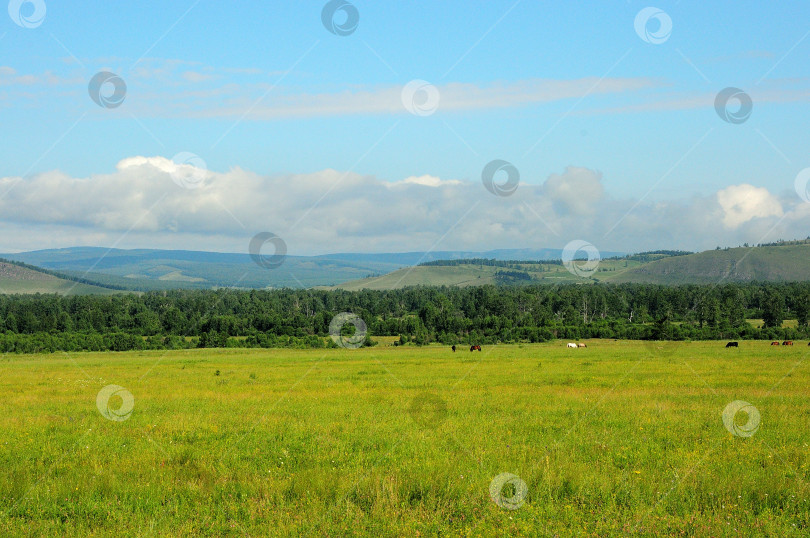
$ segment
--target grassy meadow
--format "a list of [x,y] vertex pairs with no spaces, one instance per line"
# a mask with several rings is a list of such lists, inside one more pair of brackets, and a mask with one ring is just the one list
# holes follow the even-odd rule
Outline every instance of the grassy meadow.
[[[643,536],[807,536],[810,531],[810,349],[805,342],[771,349],[768,342],[740,342],[740,349],[725,349],[720,342],[668,344],[594,340],[584,349],[567,349],[564,342],[533,345],[484,346],[482,352],[452,351],[445,347],[379,347],[354,350],[258,350],[240,349],[2,356],[0,368],[0,535],[107,536],[297,536],[437,536],[609,536],[631,534]],[[754,405],[725,425],[722,414],[727,405],[741,399]]]

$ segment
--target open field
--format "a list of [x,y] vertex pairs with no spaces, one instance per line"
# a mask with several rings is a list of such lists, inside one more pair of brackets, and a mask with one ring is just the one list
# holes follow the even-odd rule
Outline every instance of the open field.
[[[0,535],[252,535],[589,536],[685,534],[699,536],[806,536],[810,529],[810,349],[804,341],[791,348],[771,348],[768,342],[741,342],[739,349],[725,349],[722,342],[644,344],[624,341],[589,341],[586,349],[565,349],[565,341],[538,345],[484,346],[483,352],[452,352],[444,347],[380,347],[355,350],[208,350],[20,356],[3,356],[0,366]],[[724,427],[722,411],[735,400],[750,401],[762,417],[757,429],[743,426],[756,413],[736,415],[737,436]],[[503,472],[518,476],[494,498],[490,494],[491,483]],[[125,387],[105,403],[103,387],[113,384]]]

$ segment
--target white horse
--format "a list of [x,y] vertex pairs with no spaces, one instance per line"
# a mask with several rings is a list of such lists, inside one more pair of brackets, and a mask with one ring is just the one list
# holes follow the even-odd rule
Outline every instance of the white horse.
[[568,343],[567,346],[569,348],[576,348],[578,347],[576,343]]

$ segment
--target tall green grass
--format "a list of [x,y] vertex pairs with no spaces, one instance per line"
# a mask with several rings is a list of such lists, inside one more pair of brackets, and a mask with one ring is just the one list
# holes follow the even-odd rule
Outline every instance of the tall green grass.
[[[810,434],[809,347],[770,348],[767,342],[743,342],[740,349],[724,349],[720,343],[682,343],[662,351],[633,342],[589,341],[586,349],[567,349],[564,342],[539,345],[484,347],[483,352],[452,351],[443,347],[380,347],[355,350],[211,350],[3,357],[0,367],[0,535],[253,535],[376,535],[527,535],[745,535],[806,536],[810,531]],[[720,417],[728,402],[749,401],[762,414],[758,431],[748,438],[731,435]],[[97,408],[98,391],[113,383],[132,393],[135,408],[125,421],[108,420]],[[501,473],[512,473],[525,482],[527,494],[516,511],[500,507],[490,496],[490,482]],[[108,403],[114,411],[122,402],[117,394]],[[517,491],[510,485],[501,494],[508,497]]]

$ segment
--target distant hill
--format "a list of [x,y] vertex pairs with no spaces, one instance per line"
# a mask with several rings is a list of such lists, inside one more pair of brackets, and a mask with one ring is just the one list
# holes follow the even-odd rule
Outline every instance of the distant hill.
[[[129,250],[82,247],[0,255],[43,268],[41,276],[27,274],[20,268],[10,270],[4,287],[7,292],[58,292],[72,288],[71,293],[111,293],[113,288],[141,291],[187,288],[206,289],[221,287],[249,288],[310,287],[347,289],[389,289],[420,285],[466,286],[487,284],[506,285],[582,283],[594,282],[671,284],[764,281],[810,281],[810,241],[796,241],[752,248],[732,248],[691,254],[678,251],[658,251],[629,255],[604,253],[597,272],[584,279],[569,273],[559,260],[561,250],[547,249],[530,250],[454,251],[363,254],[345,253],[316,256],[288,256],[280,267],[270,270],[262,269],[246,254],[139,249]],[[81,283],[59,284],[59,280],[77,280]]]
[[15,294],[52,293],[63,295],[109,294],[119,292],[116,290],[64,279],[29,267],[25,267],[15,264],[0,261],[0,293],[7,294]]
[[601,260],[597,271],[586,279],[574,276],[559,263],[513,262],[493,265],[460,263],[455,260],[432,262],[426,265],[399,270],[383,276],[342,283],[335,288],[350,290],[368,289],[389,289],[420,285],[439,285],[462,286],[485,284],[507,285],[604,282],[609,283],[647,283],[667,285],[690,284],[707,284],[721,282],[785,282],[810,281],[810,242],[793,242],[769,246],[732,248],[689,254],[676,251],[660,251]]
[[699,283],[733,282],[768,281],[774,282],[803,281],[810,281],[810,244],[786,244],[777,246],[745,247],[707,251],[690,255],[664,258],[633,269],[615,277],[615,282],[644,282],[664,284]]
[[[443,266],[441,261],[430,262],[429,264],[401,269],[382,276],[347,282],[333,287],[337,289],[352,290],[370,289],[381,290],[424,285],[469,286],[491,284],[500,285],[551,284],[580,283],[589,281],[571,274],[561,263],[530,261],[499,261],[494,265],[485,260],[481,263],[460,263],[456,260],[449,260]],[[609,280],[615,276],[645,263],[631,259],[615,258],[600,261],[599,271],[592,275],[595,280]]]
[[287,256],[280,267],[270,270],[259,267],[248,254],[171,250],[143,249],[129,250],[94,247],[70,248],[33,251],[0,256],[56,271],[71,277],[88,279],[105,285],[143,291],[182,288],[210,289],[216,287],[256,288],[334,286],[342,283],[385,274],[426,261],[442,259],[486,258],[507,259],[552,259],[560,256],[561,251],[556,249],[505,249],[481,252],[465,251],[412,252],[400,253],[342,253],[314,256]]

